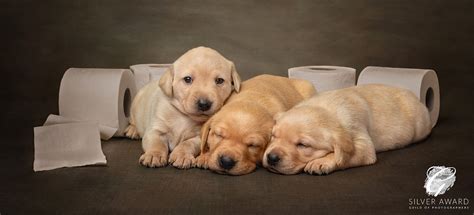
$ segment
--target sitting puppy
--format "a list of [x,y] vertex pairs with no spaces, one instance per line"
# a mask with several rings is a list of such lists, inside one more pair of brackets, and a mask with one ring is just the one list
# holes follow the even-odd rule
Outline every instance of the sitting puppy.
[[[200,146],[200,138],[199,134],[201,125],[212,115],[218,111],[233,91],[238,92],[240,87],[240,78],[235,69],[235,65],[211,48],[199,47],[188,51],[173,63],[170,69],[157,81],[149,83],[138,92],[132,104],[130,124],[126,131],[127,136],[133,138],[142,138],[142,144],[144,151],[139,160],[142,165],[150,167],[158,167],[165,166],[168,162],[179,168],[188,168],[194,165],[195,157],[199,154]],[[168,160],[168,154],[171,150],[171,153]]]
[[240,94],[233,94],[223,108],[206,122],[202,129],[201,155],[197,159],[196,166],[204,168],[208,168],[222,174],[240,175],[249,173],[256,168],[256,164],[260,164],[263,154],[271,136],[271,130],[274,124],[273,116],[279,112],[286,111],[301,101],[310,97],[315,94],[315,90],[312,84],[304,80],[289,79],[283,77],[267,75],[260,75],[242,83]]
[[325,92],[297,105],[288,112],[276,115],[276,123],[272,132],[272,140],[264,155],[264,166],[274,172],[286,174],[295,174],[304,171],[311,174],[326,174],[341,169],[372,164],[376,162],[376,152],[390,150],[403,147],[413,142],[421,140],[429,135],[431,126],[428,110],[417,98],[413,93],[408,90],[381,85],[366,85]]

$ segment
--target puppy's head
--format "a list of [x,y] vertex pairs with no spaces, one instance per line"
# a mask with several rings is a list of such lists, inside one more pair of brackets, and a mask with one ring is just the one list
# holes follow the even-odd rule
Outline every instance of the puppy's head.
[[261,160],[266,147],[270,139],[271,131],[273,124],[273,119],[268,113],[256,110],[250,110],[258,107],[243,107],[242,109],[230,111],[220,111],[209,120],[202,128],[202,138],[201,153],[209,153],[208,165],[209,169],[222,174],[239,175],[250,173],[255,169],[257,165],[261,164]]
[[342,161],[344,157],[351,149],[350,138],[341,127],[336,118],[331,116],[326,110],[317,108],[305,107],[295,107],[288,112],[279,114],[275,117],[276,123],[272,131],[271,141],[264,154],[263,161],[263,166],[271,171],[284,174],[295,174],[301,172],[309,161],[323,157],[334,151],[337,163]]
[[199,47],[190,50],[176,60],[164,75],[160,78],[160,86],[164,93],[172,99],[172,104],[180,111],[196,121],[205,121],[213,114],[219,110],[230,95],[232,91],[239,92],[241,81],[233,63],[225,58],[216,51],[212,49],[204,47]]

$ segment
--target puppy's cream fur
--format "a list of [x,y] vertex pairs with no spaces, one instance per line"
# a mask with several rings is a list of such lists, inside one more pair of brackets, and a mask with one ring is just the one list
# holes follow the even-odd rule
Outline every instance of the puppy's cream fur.
[[[139,160],[142,165],[150,167],[160,167],[170,163],[177,168],[188,168],[194,165],[195,158],[199,153],[200,140],[199,133],[201,125],[213,114],[219,110],[230,95],[232,91],[238,92],[240,87],[240,78],[235,69],[234,64],[212,49],[204,47],[199,47],[190,50],[176,60],[168,71],[162,76],[160,80],[149,83],[139,91],[132,103],[130,125],[127,129],[126,136],[133,138],[142,138],[142,144],[144,151]],[[199,110],[197,102],[202,99],[212,102],[212,106],[206,111]]]
[[[376,162],[376,152],[400,148],[427,137],[431,131],[431,125],[428,110],[413,93],[408,90],[381,85],[364,85],[344,89],[325,92],[297,105],[286,113],[278,114],[272,134],[272,140],[265,153],[263,165],[271,171],[286,174],[293,174],[303,171],[312,174],[326,174],[341,169],[372,164]],[[278,157],[279,161],[270,165],[269,153]]]
[[[273,116],[277,113],[287,110],[303,100],[308,98],[315,94],[315,90],[311,83],[304,80],[296,80],[277,76],[265,75],[260,75],[242,83],[240,94],[233,94],[223,108],[206,122],[202,129],[202,141],[201,154],[197,160],[197,167],[208,168],[219,173],[235,175],[240,175],[248,173],[254,170],[257,164],[261,163],[261,159],[264,151],[270,139],[271,130],[274,124]],[[235,161],[235,165],[230,169],[225,169],[219,164],[219,160],[223,155]]]

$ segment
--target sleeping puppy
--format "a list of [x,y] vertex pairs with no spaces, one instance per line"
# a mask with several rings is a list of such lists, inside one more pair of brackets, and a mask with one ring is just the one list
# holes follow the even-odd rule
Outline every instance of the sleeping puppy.
[[190,50],[176,60],[167,72],[157,81],[149,83],[139,91],[132,103],[130,124],[126,131],[126,135],[134,139],[141,137],[144,152],[138,161],[143,165],[149,167],[158,167],[165,166],[168,162],[179,168],[188,168],[194,165],[195,157],[199,154],[200,146],[200,139],[199,135],[201,124],[220,109],[232,91],[239,92],[240,80],[233,63],[225,58],[216,51],[205,47],[200,47]]
[[240,94],[233,94],[219,112],[209,119],[204,125],[201,132],[202,137],[201,154],[197,159],[196,166],[203,168],[208,168],[222,174],[240,175],[252,172],[261,161],[263,153],[271,136],[271,130],[274,124],[273,116],[279,112],[285,111],[301,101],[315,94],[315,90],[312,84],[304,80],[289,79],[283,77],[267,75],[260,75],[242,83]]
[[288,112],[276,115],[276,123],[272,132],[272,139],[264,155],[263,165],[271,171],[284,174],[295,174],[303,171],[312,174],[327,174],[339,169],[374,164],[376,160],[376,152],[385,151],[400,148],[412,143],[423,139],[428,136],[431,130],[431,125],[428,110],[413,93],[408,90],[381,85],[366,85],[325,92],[297,105]]

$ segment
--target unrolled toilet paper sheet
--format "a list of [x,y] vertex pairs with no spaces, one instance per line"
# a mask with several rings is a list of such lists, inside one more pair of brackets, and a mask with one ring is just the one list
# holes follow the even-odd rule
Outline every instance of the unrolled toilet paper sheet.
[[74,122],[72,123],[68,123],[42,126],[34,128],[34,136],[35,158],[33,167],[34,171],[39,171],[50,170],[65,167],[69,167],[89,165],[103,165],[107,163],[105,156],[102,151],[99,131],[97,122]]
[[[44,124],[44,126],[52,125],[57,124],[63,124],[68,123],[81,122],[80,120],[63,117],[58,115],[50,114]],[[103,125],[98,124],[98,128],[100,132],[100,138],[104,140],[108,140],[109,139],[114,135],[117,130],[117,128],[110,127]],[[90,122],[94,122],[98,123],[98,121],[92,121]]]

